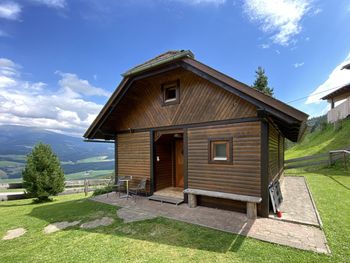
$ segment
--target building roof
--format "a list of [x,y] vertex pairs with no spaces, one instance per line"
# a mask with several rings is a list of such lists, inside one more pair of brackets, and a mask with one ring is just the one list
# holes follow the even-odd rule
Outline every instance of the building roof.
[[336,98],[338,98],[342,99],[341,97],[345,95],[350,93],[350,83],[346,85],[345,85],[323,97],[322,96],[322,100],[328,100]]
[[136,80],[150,76],[152,74],[159,74],[177,68],[184,68],[238,96],[239,96],[256,106],[260,111],[264,111],[273,121],[284,135],[286,137],[293,141],[297,141],[302,135],[305,129],[305,125],[308,115],[276,99],[254,89],[249,86],[230,77],[194,59],[194,54],[190,51],[182,51],[170,51],[162,54],[148,61],[129,70],[123,74],[124,77],[120,84],[84,135],[85,138],[93,139],[98,138],[111,138],[114,136],[103,134],[101,128],[110,114],[124,95],[131,84]]
[[162,64],[181,58],[187,57],[194,58],[194,54],[189,50],[172,50],[161,54],[152,59],[149,60],[141,64],[134,67],[122,74],[123,77],[130,76],[140,72],[145,71],[150,68],[155,67]]

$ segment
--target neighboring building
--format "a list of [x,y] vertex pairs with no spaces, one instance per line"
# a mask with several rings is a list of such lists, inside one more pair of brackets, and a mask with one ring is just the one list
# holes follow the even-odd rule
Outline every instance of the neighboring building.
[[163,189],[172,189],[167,193],[173,194],[180,190],[177,196],[194,205],[201,205],[240,211],[244,212],[248,210],[254,213],[257,204],[258,214],[265,217],[269,215],[269,184],[277,180],[283,175],[284,159],[284,142],[285,138],[295,142],[302,136],[308,115],[278,100],[264,94],[195,60],[191,51],[169,51],[124,73],[123,80],[87,131],[83,137],[92,140],[115,140],[115,152],[116,176],[125,176],[132,175],[134,185],[141,178],[145,177],[149,179],[147,191],[158,198],[167,192]]
[[[347,118],[350,114],[350,84],[348,84],[323,97],[322,99],[327,101],[331,104],[331,108],[327,114],[327,121],[330,123],[334,123],[340,120]],[[344,100],[341,104],[335,106],[335,103]]]

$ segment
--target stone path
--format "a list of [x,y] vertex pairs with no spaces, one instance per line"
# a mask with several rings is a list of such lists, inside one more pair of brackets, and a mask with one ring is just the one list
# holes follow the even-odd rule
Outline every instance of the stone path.
[[6,234],[2,239],[5,240],[10,240],[21,236],[25,234],[26,233],[26,229],[22,228],[15,228],[17,229],[8,230]]
[[[286,220],[299,223],[308,224],[320,227],[320,221],[315,207],[310,194],[304,177],[290,176],[284,178],[281,184],[281,189],[283,197],[283,201],[279,209],[282,213],[282,218],[279,220]],[[279,219],[273,215],[270,216]]]
[[50,224],[44,228],[43,232],[46,234],[48,234],[56,232],[60,230],[62,230],[72,226],[75,226],[81,223],[80,219],[79,221],[67,222],[68,221],[58,222]]
[[79,227],[81,228],[90,229],[95,228],[101,226],[106,226],[111,225],[114,221],[114,219],[109,217],[104,217],[100,219],[98,219],[84,223]]
[[330,253],[324,233],[320,228],[308,225],[304,225],[291,222],[286,222],[268,218],[259,218],[255,220],[248,220],[246,214],[230,211],[222,210],[199,206],[195,208],[189,208],[186,203],[177,206],[170,204],[151,201],[146,198],[142,197],[135,199],[121,199],[114,193],[107,196],[106,194],[91,198],[92,200],[109,204],[135,211],[136,216],[140,212],[156,216],[160,216],[185,222],[203,226],[219,230],[243,235],[270,242],[284,245],[305,250],[309,250],[321,253]]
[[117,214],[119,218],[123,219],[124,223],[128,223],[137,221],[141,221],[143,220],[156,218],[157,216],[153,214],[151,214],[140,209],[134,208],[132,209],[123,207],[123,208],[117,210]]

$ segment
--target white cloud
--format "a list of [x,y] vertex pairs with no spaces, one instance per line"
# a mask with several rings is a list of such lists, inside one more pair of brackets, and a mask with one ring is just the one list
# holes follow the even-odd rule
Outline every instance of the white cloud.
[[328,77],[328,79],[323,83],[319,86],[310,94],[305,103],[307,104],[314,103],[319,103],[321,98],[330,93],[338,88],[347,84],[350,83],[350,71],[345,69],[341,70],[342,67],[346,64],[350,63],[350,52],[348,55],[343,62],[342,62],[337,66],[335,68]]
[[302,18],[306,15],[310,8],[311,0],[245,0],[243,7],[250,20],[258,23],[262,31],[267,33],[272,34],[271,38],[274,43],[286,46],[289,44],[294,36],[300,33],[302,27],[301,22]]
[[21,12],[21,6],[18,4],[14,2],[10,1],[6,2],[7,1],[0,3],[0,18],[8,19],[11,20],[15,20],[19,19],[19,16]]
[[304,62],[299,62],[301,63],[295,63],[293,64],[294,68],[298,68],[304,65]]
[[65,8],[67,4],[66,1],[67,0],[33,0],[31,1],[35,2],[46,5],[46,6],[56,8]]
[[49,89],[48,85],[42,82],[31,82],[26,80],[21,77],[20,66],[8,59],[1,58],[0,61],[0,124],[12,124],[28,126],[35,126],[48,129],[52,129],[75,135],[81,135],[91,123],[103,106],[86,99],[86,94],[102,94],[106,95],[109,93],[99,88],[92,87],[87,80],[81,80],[76,74],[68,73],[60,73],[61,78],[58,83],[58,88],[53,89]]
[[262,44],[259,46],[263,49],[267,49],[271,46],[268,44]]
[[68,73],[64,73],[59,71],[55,72],[60,75],[62,78],[58,83],[59,83],[60,87],[66,90],[66,92],[73,94],[74,92],[79,98],[81,93],[81,95],[90,96],[102,96],[109,97],[110,93],[100,88],[92,86],[87,80],[79,79],[79,78],[76,74]]

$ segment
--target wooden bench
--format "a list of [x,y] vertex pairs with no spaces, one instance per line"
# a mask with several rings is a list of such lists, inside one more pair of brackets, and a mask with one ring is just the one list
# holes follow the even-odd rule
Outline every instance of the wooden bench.
[[228,199],[238,201],[246,202],[247,204],[247,217],[250,219],[255,219],[257,216],[257,204],[261,202],[262,198],[261,197],[257,197],[244,195],[234,194],[221,192],[204,190],[188,188],[184,190],[184,194],[188,194],[188,204],[190,208],[193,208],[197,206],[197,195],[213,197],[218,198]]

